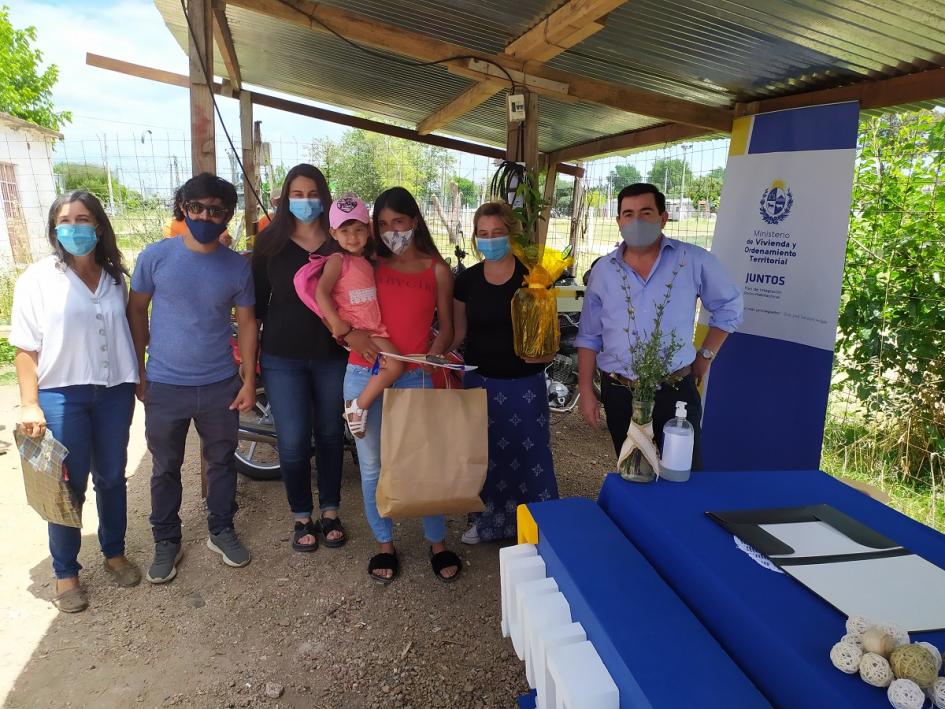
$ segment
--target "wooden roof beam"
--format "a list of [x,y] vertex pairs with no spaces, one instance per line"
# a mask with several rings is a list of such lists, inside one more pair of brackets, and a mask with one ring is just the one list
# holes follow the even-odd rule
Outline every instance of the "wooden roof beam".
[[234,44],[225,13],[225,0],[213,0],[212,6],[213,22],[213,33],[215,42],[222,56],[229,81],[237,93],[242,90],[242,79]]
[[680,124],[662,124],[662,125],[626,132],[562,148],[549,154],[549,161],[569,161],[586,159],[621,151],[630,150],[692,138],[706,136],[718,131]]
[[[358,128],[382,134],[501,160],[505,158],[505,149],[482,145],[439,135],[424,136],[411,129],[334,111],[256,92],[244,92],[240,95],[248,95],[251,103],[354,128]],[[187,76],[98,55],[87,53],[86,64],[115,72],[189,89],[190,81]],[[563,164],[558,166],[558,173],[576,176],[584,176],[584,169],[573,165]],[[223,84],[214,82],[212,89],[215,94],[223,95]]]
[[[722,131],[731,130],[731,110],[724,108],[713,107],[545,67],[539,62],[526,61],[506,55],[480,52],[400,27],[391,26],[361,15],[347,12],[331,7],[301,0],[228,0],[229,5],[277,19],[321,33],[330,33],[325,24],[352,41],[373,48],[426,62],[451,60],[458,56],[472,56],[543,79],[568,85],[568,95],[572,98],[662,120],[684,123]],[[556,98],[556,91],[531,88],[537,93]],[[482,73],[480,78],[495,79]],[[454,64],[462,64],[463,60],[454,60]]]
[[598,20],[625,3],[628,0],[571,0],[505,47],[504,53],[517,58],[544,62],[574,46],[603,28],[604,24]]
[[859,101],[861,110],[884,108],[941,99],[945,99],[945,68],[936,68],[892,78],[863,81],[845,86],[772,98],[751,102],[735,104],[735,116],[742,116],[778,110],[855,100]]
[[[508,45],[502,53],[514,58],[545,62],[600,30],[604,25],[594,21],[627,1],[625,0],[571,0]],[[482,80],[418,123],[417,130],[423,135],[445,126],[484,102],[500,91],[505,84]]]

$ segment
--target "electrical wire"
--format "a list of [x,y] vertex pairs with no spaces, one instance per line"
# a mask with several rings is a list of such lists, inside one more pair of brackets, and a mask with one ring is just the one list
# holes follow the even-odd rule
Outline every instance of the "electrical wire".
[[475,55],[458,55],[426,62],[420,62],[373,50],[346,37],[319,18],[303,10],[287,0],[276,0],[282,5],[295,11],[305,17],[311,22],[315,22],[326,30],[346,43],[362,52],[372,56],[407,66],[422,67],[444,64],[454,61],[466,59],[481,61],[496,67],[505,75],[513,92],[517,85],[510,73],[504,66],[492,60]]
[[[446,64],[453,61],[467,59],[480,61],[498,68],[506,77],[510,85],[510,90],[514,92],[517,85],[510,73],[504,66],[492,60],[475,55],[458,55],[427,62],[414,61],[376,51],[349,39],[319,18],[305,11],[286,0],[277,0],[283,5],[295,11],[315,23],[357,50],[374,57],[408,66],[422,67]],[[213,83],[210,71],[202,56],[197,57],[210,92],[212,104],[241,173],[263,213],[268,217],[269,213],[252,181],[247,174],[241,159],[224,121],[215,96],[212,90]],[[493,179],[492,186],[492,194],[500,197],[497,187],[501,186],[507,199],[510,185],[514,195],[515,185],[528,179],[523,167],[516,162],[505,161],[500,167]],[[186,8],[185,0],[179,0],[191,38],[194,43],[199,45],[194,28]],[[523,125],[519,125],[516,151],[518,160],[523,160],[524,144],[524,134]],[[518,182],[511,182],[515,177]]]
[[[271,218],[263,202],[252,181],[246,172],[243,163],[227,128],[213,91],[213,80],[205,60],[198,51],[198,61],[204,75],[214,109],[239,168],[240,172],[244,179],[244,184],[248,185],[257,203],[267,217]],[[180,0],[181,5],[191,38],[195,45],[199,46],[194,28],[186,9],[185,0]],[[246,229],[248,235],[250,227],[247,223]]]

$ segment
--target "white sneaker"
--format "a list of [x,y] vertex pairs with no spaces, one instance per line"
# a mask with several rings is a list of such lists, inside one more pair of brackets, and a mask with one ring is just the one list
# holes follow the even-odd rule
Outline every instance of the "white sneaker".
[[468,545],[474,545],[480,543],[480,538],[478,534],[478,529],[475,523],[466,530],[461,537],[461,542]]

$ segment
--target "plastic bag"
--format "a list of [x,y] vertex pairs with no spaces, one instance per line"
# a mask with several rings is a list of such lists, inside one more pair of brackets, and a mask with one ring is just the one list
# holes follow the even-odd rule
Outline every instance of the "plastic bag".
[[573,263],[573,258],[564,256],[561,251],[544,247],[537,263],[529,263],[529,254],[516,244],[512,251],[530,269],[525,278],[525,286],[516,292],[511,304],[514,349],[517,356],[522,358],[543,359],[553,356],[558,351],[560,340],[557,310],[556,291],[552,286],[568,266]]

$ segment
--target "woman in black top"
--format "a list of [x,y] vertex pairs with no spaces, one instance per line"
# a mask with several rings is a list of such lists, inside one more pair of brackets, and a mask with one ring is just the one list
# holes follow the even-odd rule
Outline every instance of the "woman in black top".
[[[338,516],[344,443],[342,390],[348,353],[335,342],[325,324],[298,298],[292,279],[313,253],[327,255],[337,250],[337,243],[329,237],[327,217],[332,198],[324,175],[313,165],[301,164],[291,169],[284,180],[279,207],[270,225],[257,236],[253,256],[253,269],[257,301],[256,314],[263,325],[261,349],[262,376],[277,429],[280,464],[290,509],[295,520],[292,545],[296,551],[316,551],[319,532],[323,532],[325,546],[340,547],[347,539]],[[311,441],[314,434],[321,523],[313,520],[314,507],[311,485]]]
[[480,206],[474,217],[474,252],[484,260],[457,276],[454,289],[454,308],[455,346],[465,340],[465,360],[478,369],[463,376],[465,388],[484,388],[488,391],[489,439],[489,462],[487,478],[481,494],[486,509],[462,537],[462,541],[469,544],[515,536],[516,508],[518,504],[555,498],[558,494],[550,447],[549,414],[543,362],[522,360],[514,353],[511,302],[516,290],[522,286],[527,270],[510,251],[509,235],[521,234],[521,225],[507,203],[491,202]]

